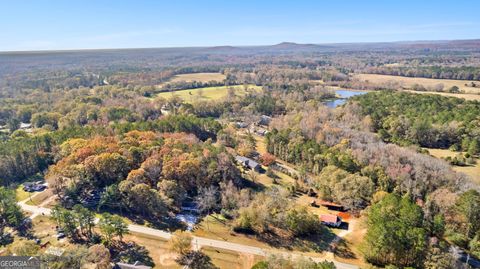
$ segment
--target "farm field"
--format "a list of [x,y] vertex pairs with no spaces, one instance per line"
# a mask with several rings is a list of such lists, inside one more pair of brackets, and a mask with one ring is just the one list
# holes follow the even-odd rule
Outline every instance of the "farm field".
[[[478,163],[480,160],[477,159],[477,164],[468,166],[453,166],[454,170],[465,174],[469,176],[475,183],[480,183],[480,164]],[[454,157],[458,154],[457,152],[453,152],[447,149],[427,149],[429,152],[429,154],[437,158]]]
[[440,79],[420,78],[397,76],[390,75],[368,74],[355,74],[353,77],[361,81],[368,81],[371,83],[385,83],[392,82],[397,83],[401,86],[405,88],[411,88],[415,84],[419,84],[423,86],[428,89],[440,84],[444,84],[444,90],[448,89],[453,86],[459,87],[460,91],[464,91],[466,93],[460,94],[448,93],[444,92],[426,91],[428,92],[414,91],[420,93],[433,93],[448,96],[452,96],[462,98],[469,100],[480,100],[480,88],[465,86],[466,83],[473,82],[466,80],[458,80]]
[[169,82],[176,82],[183,81],[190,82],[195,81],[202,82],[217,81],[221,82],[227,77],[223,74],[219,73],[190,73],[188,74],[183,74],[175,75],[171,80],[170,78]]
[[462,98],[466,100],[480,100],[480,95],[478,94],[460,94],[441,92],[417,91],[409,90],[405,90],[412,93],[423,94],[434,94],[451,97]]
[[177,96],[181,98],[187,102],[194,102],[204,100],[217,100],[226,97],[228,94],[229,89],[233,89],[236,96],[242,96],[250,91],[254,91],[256,92],[260,91],[261,87],[253,85],[249,85],[246,91],[244,85],[234,85],[232,86],[225,86],[209,87],[192,89],[188,89],[176,91],[168,92],[162,92],[156,95],[158,97],[169,98],[173,96]]

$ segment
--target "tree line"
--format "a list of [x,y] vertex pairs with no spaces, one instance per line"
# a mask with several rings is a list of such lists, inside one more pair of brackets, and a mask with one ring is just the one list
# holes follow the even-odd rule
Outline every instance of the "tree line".
[[469,155],[474,156],[480,152],[479,142],[480,138],[478,134],[480,123],[478,115],[480,108],[480,101],[469,101],[458,98],[435,95],[419,94],[391,91],[378,91],[355,97],[351,101],[358,101],[363,113],[372,119],[374,130],[379,133],[383,140],[403,145],[414,144],[431,148],[451,148],[455,150],[467,151]]

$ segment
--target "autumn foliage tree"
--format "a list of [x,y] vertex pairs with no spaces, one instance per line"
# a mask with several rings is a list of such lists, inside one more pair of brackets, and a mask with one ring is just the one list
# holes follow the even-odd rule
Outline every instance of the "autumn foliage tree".
[[267,167],[275,163],[276,159],[277,158],[273,155],[269,153],[265,153],[261,155],[260,159],[262,163],[262,165],[267,166]]
[[59,161],[49,169],[47,176],[48,181],[64,203],[80,203],[93,192],[101,191],[101,205],[104,209],[108,208],[128,214],[139,215],[152,221],[158,221],[168,217],[168,212],[177,210],[186,196],[196,196],[199,192],[199,186],[214,186],[218,187],[220,183],[232,181],[237,187],[241,185],[240,172],[233,161],[233,157],[222,148],[216,147],[210,141],[202,142],[195,135],[182,133],[167,133],[161,134],[148,131],[131,131],[122,135],[116,136],[99,136],[89,139],[76,139],[68,140],[60,146],[58,154]]

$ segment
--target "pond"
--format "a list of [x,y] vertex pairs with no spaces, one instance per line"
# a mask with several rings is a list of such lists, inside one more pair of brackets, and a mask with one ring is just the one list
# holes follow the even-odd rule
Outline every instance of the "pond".
[[327,107],[334,108],[343,104],[346,103],[347,99],[353,96],[366,94],[368,92],[364,91],[360,91],[344,90],[336,90],[335,92],[341,97],[339,98],[338,98],[330,100],[323,102]]

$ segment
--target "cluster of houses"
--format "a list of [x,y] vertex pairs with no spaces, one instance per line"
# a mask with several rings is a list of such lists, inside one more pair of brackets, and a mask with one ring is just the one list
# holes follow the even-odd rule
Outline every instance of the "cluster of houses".
[[[244,122],[239,121],[235,123],[237,128],[248,128],[250,132],[254,133],[261,136],[265,136],[268,132],[267,127],[270,123],[272,119],[270,116],[262,115],[259,120],[255,123],[250,125]],[[337,228],[341,226],[343,221],[341,217],[337,215],[329,214],[320,214],[320,220],[324,225]],[[235,158],[237,162],[245,168],[251,170],[259,172],[262,170],[261,165],[256,161],[252,159],[242,156],[236,156]],[[323,206],[331,210],[343,212],[345,210],[343,206],[332,202],[324,201],[323,200],[318,203],[314,199],[310,205],[316,207]]]
[[[32,133],[33,131],[32,124],[30,123],[22,123],[24,122],[20,123],[19,130],[22,130],[28,133]],[[2,132],[6,133],[10,132],[10,131],[7,126],[8,125],[0,125],[0,132]]]
[[245,122],[241,121],[235,122],[235,126],[238,128],[243,129],[249,128],[248,129],[250,132],[260,136],[264,136],[268,133],[268,129],[266,128],[270,123],[272,119],[270,116],[262,115],[258,121],[253,124],[249,124]]

